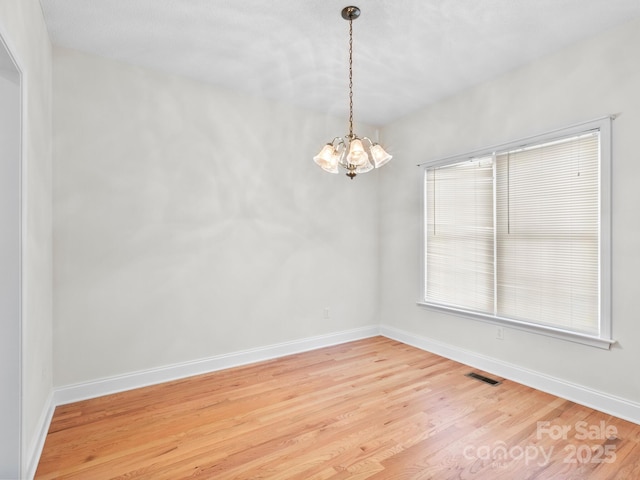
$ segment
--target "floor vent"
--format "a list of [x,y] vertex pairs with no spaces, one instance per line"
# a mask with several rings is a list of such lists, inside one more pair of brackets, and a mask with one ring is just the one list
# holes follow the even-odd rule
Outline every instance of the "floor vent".
[[499,385],[502,381],[495,380],[485,376],[479,374],[474,372],[472,372],[465,375],[468,377],[473,378],[486,383],[493,386]]

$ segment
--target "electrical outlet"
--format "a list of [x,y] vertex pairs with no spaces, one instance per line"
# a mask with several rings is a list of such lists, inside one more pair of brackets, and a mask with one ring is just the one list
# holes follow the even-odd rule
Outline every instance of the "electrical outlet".
[[496,335],[496,339],[500,340],[504,340],[504,328],[500,326],[498,327],[497,328]]
[[323,311],[323,318],[325,319],[329,319],[330,317],[330,311],[329,307],[325,307]]

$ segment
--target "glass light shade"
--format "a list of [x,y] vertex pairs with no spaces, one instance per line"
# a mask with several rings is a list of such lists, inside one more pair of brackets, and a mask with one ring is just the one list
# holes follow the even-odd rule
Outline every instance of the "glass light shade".
[[373,161],[376,168],[378,168],[384,165],[389,162],[393,157],[385,151],[382,146],[376,143],[371,146],[370,150]]
[[335,147],[331,144],[326,144],[317,155],[313,158],[314,162],[320,166],[324,170],[330,173],[339,174],[338,163],[339,155]]
[[369,163],[368,155],[365,150],[360,139],[356,138],[351,141],[349,147],[349,152],[347,156],[347,163],[358,167],[363,166],[367,163]]
[[374,167],[367,157],[365,164],[356,168],[355,172],[359,174],[368,172],[374,169]]

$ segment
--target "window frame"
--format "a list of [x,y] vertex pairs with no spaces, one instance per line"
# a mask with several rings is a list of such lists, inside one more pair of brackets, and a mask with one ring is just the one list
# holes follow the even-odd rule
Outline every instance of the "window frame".
[[[421,271],[420,291],[417,304],[422,307],[488,323],[605,349],[609,349],[616,341],[612,339],[611,304],[611,216],[612,122],[615,116],[608,116],[540,134],[458,155],[442,158],[417,165],[422,167],[421,181],[423,193],[421,215],[422,226],[420,247]],[[492,156],[500,152],[550,142],[559,138],[582,134],[599,129],[600,134],[599,193],[599,334],[592,335],[539,323],[520,320],[430,302],[425,299],[426,285],[426,271],[427,223],[426,218],[427,188],[426,183],[427,169],[457,163],[476,158]]]

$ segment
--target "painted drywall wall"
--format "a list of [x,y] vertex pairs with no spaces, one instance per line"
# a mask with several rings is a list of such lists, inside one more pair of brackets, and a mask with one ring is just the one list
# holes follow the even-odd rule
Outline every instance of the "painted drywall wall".
[[[386,127],[382,132],[387,146],[396,153],[396,160],[379,180],[384,199],[381,203],[381,323],[476,354],[486,356],[587,388],[640,403],[640,376],[633,374],[633,366],[640,364],[640,324],[637,313],[640,224],[640,191],[637,187],[640,175],[636,141],[640,126],[640,23],[636,21],[569,48],[443,101]],[[608,115],[619,114],[613,125],[613,208],[612,229],[613,336],[618,342],[609,351],[505,328],[504,340],[496,340],[496,327],[482,322],[433,311],[418,306],[421,270],[420,262],[421,234],[422,170],[415,164],[479,149]]]
[[52,292],[51,169],[51,47],[39,2],[35,0],[7,0],[0,3],[0,29],[23,74],[22,198],[22,390],[21,394],[22,426],[22,473],[27,471],[27,463],[31,461],[41,437],[39,430],[47,413],[52,390]]
[[377,172],[351,179],[323,172],[310,160],[326,141],[346,130],[346,121],[248,97],[197,82],[66,49],[54,48],[54,250],[55,386],[63,386],[374,324],[377,320]]

